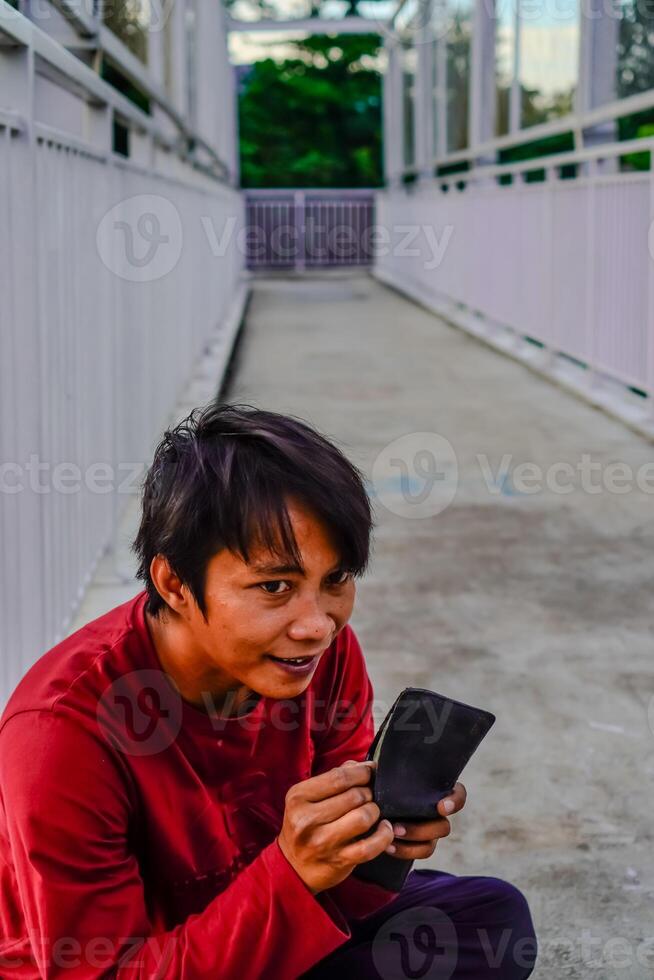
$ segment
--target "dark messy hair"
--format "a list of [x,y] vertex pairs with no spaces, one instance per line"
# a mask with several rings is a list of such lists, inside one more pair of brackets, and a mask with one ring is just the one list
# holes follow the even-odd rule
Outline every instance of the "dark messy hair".
[[131,548],[139,560],[137,575],[144,583],[148,594],[147,609],[155,617],[166,605],[150,577],[150,563],[157,554],[165,557],[174,573],[189,588],[204,616],[206,571],[208,560],[225,547],[249,563],[252,546],[261,546],[285,561],[302,564],[286,505],[289,496],[301,502],[326,524],[340,557],[342,569],[360,577],[368,566],[371,534],[374,523],[362,474],[329,439],[299,418],[258,409],[250,405],[215,403],[193,410],[187,418],[164,433],[143,483],[141,524]]

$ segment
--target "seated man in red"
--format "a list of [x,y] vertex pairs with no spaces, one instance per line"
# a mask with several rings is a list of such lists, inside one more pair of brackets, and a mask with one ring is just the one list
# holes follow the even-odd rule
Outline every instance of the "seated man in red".
[[372,691],[357,638],[350,625],[356,581],[368,564],[372,513],[360,473],[333,444],[299,420],[245,406],[217,405],[198,411],[163,437],[145,481],[141,524],[134,546],[145,591],[85,626],[40,658],[16,688],[0,720],[0,974],[1,978],[158,978],[164,980],[282,980],[306,977],[410,977],[522,980],[534,970],[535,938],[527,902],[515,887],[495,877],[459,877],[432,870],[412,870],[399,893],[356,875],[357,867],[388,853],[403,861],[430,856],[466,797],[460,783],[429,822],[401,827],[379,819],[364,758],[373,734]]

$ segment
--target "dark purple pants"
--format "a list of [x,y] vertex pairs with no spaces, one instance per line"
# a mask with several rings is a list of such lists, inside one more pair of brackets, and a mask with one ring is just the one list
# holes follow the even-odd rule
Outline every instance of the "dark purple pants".
[[414,980],[524,980],[531,975],[536,961],[537,943],[530,911],[525,897],[515,886],[499,878],[480,876],[455,876],[441,871],[422,869],[411,872],[398,896],[381,910],[352,926],[352,937],[342,946],[303,975],[308,980]]

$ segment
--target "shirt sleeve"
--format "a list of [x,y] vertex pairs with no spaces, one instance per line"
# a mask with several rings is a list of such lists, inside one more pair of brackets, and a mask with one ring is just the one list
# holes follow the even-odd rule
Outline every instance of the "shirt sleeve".
[[[374,735],[373,705],[374,694],[359,641],[352,627],[348,625],[344,628],[343,642],[340,649],[340,662],[332,673],[334,680],[330,698],[329,724],[325,726],[325,731],[317,733],[314,739],[315,753],[312,772],[316,775],[340,765],[347,760],[364,760]],[[366,864],[368,880],[358,879],[355,872],[328,892],[348,920],[361,919],[385,906],[397,895],[397,891],[388,886],[389,876],[375,872],[382,863],[376,859]]]
[[[31,709],[10,717],[0,733],[0,848],[7,848],[15,873],[15,885],[29,937],[29,952],[22,957],[3,955],[2,980],[37,975],[46,980],[89,980],[110,976],[121,980],[156,977],[160,980],[198,980],[217,975],[228,980],[283,980],[300,975],[346,941],[351,933],[339,907],[326,892],[315,897],[285,858],[276,841],[266,847],[207,907],[170,931],[155,931],[150,922],[137,858],[129,844],[130,817],[134,808],[127,777],[103,739],[63,713]],[[4,950],[24,949],[23,937],[1,937]],[[3,896],[0,890],[0,922],[6,921],[1,908]]]

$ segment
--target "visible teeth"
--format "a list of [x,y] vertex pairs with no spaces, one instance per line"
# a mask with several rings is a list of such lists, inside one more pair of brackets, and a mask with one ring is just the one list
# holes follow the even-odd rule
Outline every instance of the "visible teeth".
[[302,664],[308,662],[310,658],[282,658],[284,662],[295,664]]

